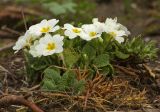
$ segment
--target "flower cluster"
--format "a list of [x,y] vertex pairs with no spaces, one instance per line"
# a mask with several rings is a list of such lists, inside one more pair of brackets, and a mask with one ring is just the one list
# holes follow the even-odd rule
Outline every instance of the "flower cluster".
[[[99,22],[97,18],[94,18],[92,24],[85,24],[80,27],[76,27],[70,24],[64,24],[64,27],[60,27],[56,24],[60,21],[55,19],[47,20],[42,20],[41,22],[30,27],[23,36],[20,37],[13,48],[16,52],[24,48],[26,48],[28,49],[30,54],[34,57],[38,57],[51,55],[55,53],[60,53],[63,51],[64,37],[69,37],[69,39],[73,39],[79,37],[84,40],[89,41],[96,38],[101,38],[103,32],[107,33],[108,34],[114,38],[112,39],[114,39],[120,43],[124,42],[124,36],[128,36],[130,33],[125,26],[124,26],[119,23],[117,23],[117,18],[113,19],[109,18],[107,18],[105,22]],[[62,37],[61,35],[56,33],[57,30],[62,30],[64,31],[64,35]]]

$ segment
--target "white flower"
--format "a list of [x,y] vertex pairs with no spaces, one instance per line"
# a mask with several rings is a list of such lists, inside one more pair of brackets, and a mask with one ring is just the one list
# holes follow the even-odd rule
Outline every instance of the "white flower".
[[72,26],[74,25],[68,24],[64,24],[64,29],[66,29],[64,33],[64,34],[70,38],[71,39],[76,38],[74,37],[80,36],[80,34],[82,31],[82,29],[77,27]]
[[102,30],[97,27],[95,26],[97,25],[91,24],[85,24],[87,25],[83,25],[82,28],[83,31],[82,32],[80,35],[81,38],[88,41],[98,37],[101,37],[102,32],[100,31]]
[[129,30],[128,32],[128,29],[124,26],[120,24],[120,28],[118,28],[124,31],[125,31],[126,36],[130,35],[131,34]]
[[34,57],[40,57],[42,55],[38,52],[37,51],[35,48],[39,43],[39,41],[37,39],[32,46],[30,48],[29,53]]
[[22,49],[23,48],[27,46],[31,46],[33,44],[34,40],[36,40],[38,37],[32,34],[31,35],[28,31],[25,33],[26,34],[20,37],[19,38],[15,45],[14,47],[13,45],[13,50],[16,50],[15,53]]
[[121,30],[117,31],[119,30],[112,30],[114,31],[108,33],[114,38],[114,39],[120,43],[124,42],[124,37],[122,36],[126,35],[125,32],[126,31]]
[[36,52],[39,54],[44,56],[51,55],[55,53],[59,53],[63,51],[63,38],[65,37],[58,35],[51,36],[50,34],[47,34],[39,40],[39,44],[36,46],[35,47]]
[[107,18],[105,22],[105,30],[104,28],[105,32],[109,33],[107,32],[110,32],[114,30],[118,30],[120,26],[119,22],[118,24],[117,22],[117,18],[111,19],[113,18]]
[[13,51],[14,49],[16,54],[19,50],[20,50],[25,46],[26,42],[24,38],[26,37],[22,36],[21,37],[20,36],[18,40],[15,45],[14,47],[13,45]]
[[29,32],[32,34],[34,34],[38,36],[39,36],[43,33],[55,32],[56,31],[59,29],[59,26],[55,25],[59,22],[59,20],[53,19],[49,20],[43,20],[38,24],[34,25],[29,28]]
[[127,28],[119,23],[117,23],[117,18],[111,19],[112,18],[107,18],[105,22],[105,24],[104,31],[109,34],[116,40],[120,43],[124,42],[124,37],[122,36],[128,36],[130,33]]
[[105,24],[106,23],[100,22],[99,23],[98,18],[93,18],[92,21],[94,25],[98,28],[100,32],[104,32]]
[[27,30],[24,36],[25,40],[26,41],[25,46],[31,46],[35,40],[39,38],[38,36],[28,33],[30,32],[28,31]]

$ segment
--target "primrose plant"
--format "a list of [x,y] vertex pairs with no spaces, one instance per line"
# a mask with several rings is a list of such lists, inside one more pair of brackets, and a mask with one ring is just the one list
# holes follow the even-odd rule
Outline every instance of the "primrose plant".
[[[121,24],[117,22],[117,18],[113,19],[107,18],[105,22],[99,22],[97,18],[93,18],[92,24],[84,24],[80,26],[75,26],[71,24],[66,23],[62,28],[56,24],[60,21],[55,19],[47,20],[43,20],[39,23],[30,27],[23,36],[20,37],[13,48],[17,52],[23,48],[26,60],[26,68],[30,81],[34,81],[40,78],[42,89],[46,90],[57,91],[63,91],[72,90],[75,94],[80,93],[84,90],[86,80],[92,79],[96,75],[97,70],[103,75],[113,75],[114,73],[113,65],[116,61],[134,59],[134,61],[144,60],[149,59],[156,57],[157,50],[155,46],[154,42],[147,42],[147,45],[141,38],[134,38],[130,42],[127,37],[130,33],[126,27]],[[87,69],[87,77],[79,79],[77,75],[77,70],[80,70],[80,73]]]

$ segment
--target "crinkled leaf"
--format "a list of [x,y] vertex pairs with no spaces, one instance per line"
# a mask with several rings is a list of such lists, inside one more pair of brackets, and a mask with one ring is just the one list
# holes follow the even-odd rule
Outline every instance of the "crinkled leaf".
[[105,76],[111,75],[111,77],[114,73],[114,69],[112,65],[110,64],[109,64],[106,66],[101,68],[101,73]]
[[80,94],[84,91],[85,87],[85,80],[83,80],[77,81],[77,79],[74,85],[74,93],[79,94]]
[[98,67],[103,67],[108,65],[109,63],[109,55],[107,54],[102,54],[98,56],[94,59],[93,64]]
[[68,70],[70,71],[67,71],[64,73],[62,79],[63,77],[63,82],[64,82],[66,86],[70,87],[71,85],[72,87],[76,79],[76,75],[75,72]]
[[57,86],[55,85],[54,81],[45,79],[44,81],[43,79],[43,83],[42,88],[44,90],[49,90],[47,91],[52,90],[50,91],[55,90],[56,90]]
[[42,89],[46,88],[45,89],[49,88],[49,90],[56,90],[57,89],[57,85],[58,85],[61,79],[60,72],[57,70],[53,68],[49,68],[45,70],[44,73],[44,77],[42,83],[43,81],[42,88]]
[[78,81],[76,78],[76,75],[74,71],[68,70],[70,71],[66,71],[63,75],[63,80],[62,80],[64,85],[67,85],[67,88],[65,89],[72,89],[73,91],[73,93],[77,94],[81,94],[79,93],[83,92],[85,85],[84,86],[85,82],[86,81],[82,80]]
[[58,69],[52,68],[47,68],[44,72],[44,79],[47,79],[54,80],[55,83],[59,83],[57,82],[61,79],[60,72]]
[[77,62],[79,58],[79,54],[78,54],[72,50],[69,49],[65,49],[63,52],[64,60],[67,67],[71,67]]

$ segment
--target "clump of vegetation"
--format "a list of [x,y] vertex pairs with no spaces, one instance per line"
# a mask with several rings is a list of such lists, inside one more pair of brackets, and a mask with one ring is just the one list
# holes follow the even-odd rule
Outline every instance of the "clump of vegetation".
[[118,23],[116,17],[115,19],[107,18],[105,22],[99,22],[97,18],[94,18],[92,24],[85,24],[77,26],[73,26],[72,24],[64,24],[63,28],[56,24],[60,21],[55,19],[48,20],[44,20],[37,24],[30,27],[23,36],[20,37],[13,48],[17,52],[22,49],[24,49],[25,56],[26,60],[26,66],[29,80],[33,82],[34,81],[39,81],[36,79],[40,79],[41,87],[43,90],[50,91],[66,92],[67,91],[73,94],[79,94],[83,93],[86,86],[88,86],[88,81],[96,77],[97,73],[105,77],[110,76],[110,77],[115,74],[114,65],[123,63],[127,64],[131,63],[135,64],[139,63],[143,63],[149,60],[155,59],[157,55],[156,54],[158,50],[155,46],[155,43],[152,41],[148,42],[144,42],[140,37],[136,37],[132,39],[128,39],[127,37],[130,33],[126,27],[119,23]]

